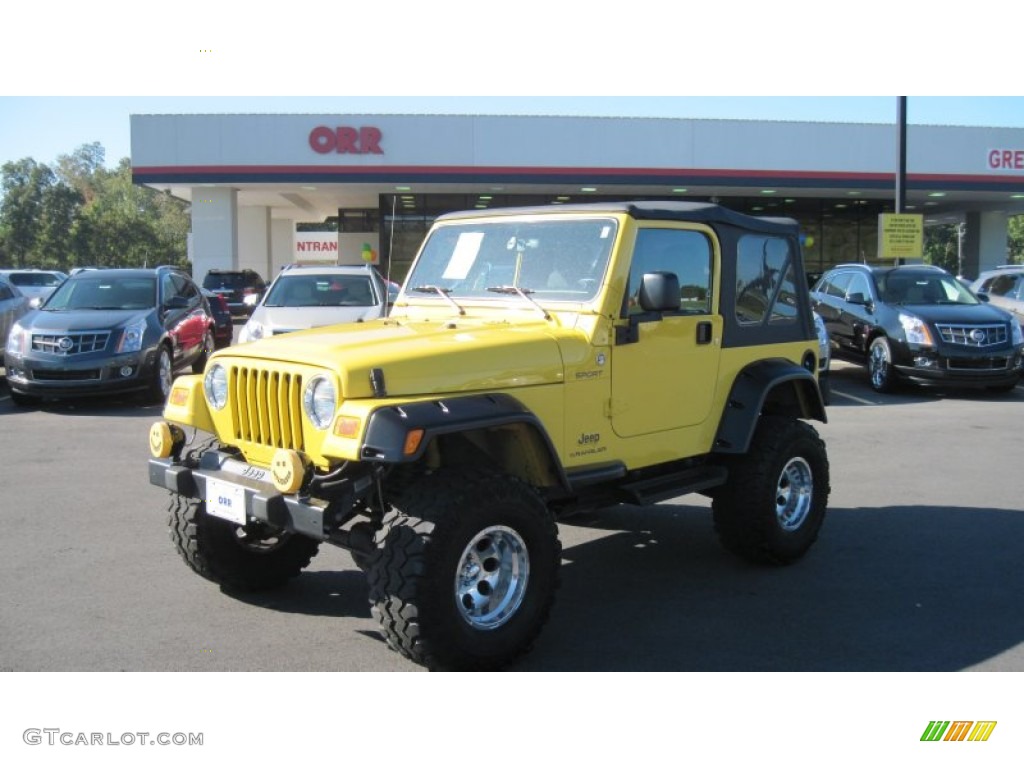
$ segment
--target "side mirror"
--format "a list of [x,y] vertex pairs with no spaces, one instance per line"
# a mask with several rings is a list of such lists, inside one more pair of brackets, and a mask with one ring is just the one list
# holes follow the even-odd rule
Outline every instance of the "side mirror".
[[846,301],[851,304],[866,306],[868,302],[863,293],[856,293],[847,294]]
[[679,281],[675,273],[664,271],[646,273],[642,276],[639,294],[639,305],[645,311],[679,311],[681,304]]

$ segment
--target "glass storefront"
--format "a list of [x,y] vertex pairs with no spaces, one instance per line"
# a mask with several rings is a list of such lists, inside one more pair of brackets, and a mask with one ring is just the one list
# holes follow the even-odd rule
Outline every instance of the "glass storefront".
[[[805,199],[760,197],[725,197],[714,200],[721,205],[754,216],[781,216],[793,218],[800,224],[805,264],[808,273],[819,273],[836,264],[855,262],[874,262],[877,254],[877,222],[879,214],[895,210],[892,202],[851,197],[843,199]],[[622,200],[627,199],[666,199],[661,197],[577,195],[427,194],[380,195],[380,206],[376,216],[363,212],[358,223],[379,235],[382,269],[390,268],[391,279],[401,283],[423,238],[437,216],[451,211],[505,207]],[[672,199],[708,203],[707,198],[676,197]],[[339,222],[346,222],[346,211],[339,211]]]

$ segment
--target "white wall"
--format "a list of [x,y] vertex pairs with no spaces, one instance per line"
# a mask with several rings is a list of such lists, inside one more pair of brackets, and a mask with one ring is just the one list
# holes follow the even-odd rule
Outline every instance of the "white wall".
[[265,279],[271,274],[271,220],[269,208],[258,206],[243,206],[238,208],[238,269],[253,269]]
[[237,191],[229,188],[195,187],[192,191],[192,203],[191,212],[192,230],[193,274],[200,281],[210,269],[233,269],[237,263],[238,247],[237,218]]

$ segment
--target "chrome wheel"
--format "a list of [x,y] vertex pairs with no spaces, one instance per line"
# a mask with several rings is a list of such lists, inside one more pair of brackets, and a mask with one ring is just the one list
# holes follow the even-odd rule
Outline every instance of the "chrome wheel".
[[793,531],[801,527],[811,510],[813,499],[813,476],[811,468],[807,461],[800,457],[793,457],[784,467],[779,477],[776,492],[776,517],[781,528],[786,531]]
[[872,387],[880,392],[884,390],[891,384],[891,357],[888,345],[883,339],[878,339],[870,345],[869,368]]
[[491,630],[499,627],[508,621],[519,608],[525,594],[529,577],[529,555],[524,541],[516,531],[504,526],[493,526],[478,533],[464,550],[460,558],[455,579],[455,598],[458,610],[463,619],[475,629]]
[[157,364],[157,379],[160,392],[165,400],[170,391],[173,378],[172,365],[169,353],[167,352],[166,348],[162,348],[159,354]]

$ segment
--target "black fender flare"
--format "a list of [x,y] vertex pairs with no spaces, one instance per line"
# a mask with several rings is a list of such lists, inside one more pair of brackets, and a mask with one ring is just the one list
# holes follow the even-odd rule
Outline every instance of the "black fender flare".
[[[535,431],[548,455],[562,487],[568,489],[570,485],[552,441],[540,419],[520,401],[510,395],[499,393],[488,393],[416,402],[378,408],[369,417],[360,453],[361,460],[388,463],[410,463],[419,461],[434,438],[440,435],[476,430],[511,424],[526,424]],[[416,451],[408,455],[403,452],[407,434],[413,429],[424,429],[424,434]]]
[[747,451],[761,415],[769,404],[772,412],[799,418],[827,422],[824,402],[814,374],[806,368],[787,359],[769,359],[755,362],[742,369],[735,379],[724,408],[712,451],[721,454],[741,454]]

